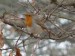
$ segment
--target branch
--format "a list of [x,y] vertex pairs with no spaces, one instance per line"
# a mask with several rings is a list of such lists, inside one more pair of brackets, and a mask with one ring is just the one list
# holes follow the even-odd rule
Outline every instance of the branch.
[[24,20],[25,19],[21,19],[16,16],[12,14],[7,13],[2,16],[0,18],[3,23],[8,24],[12,26],[15,26],[12,24],[14,24],[18,27],[24,28],[25,27]]

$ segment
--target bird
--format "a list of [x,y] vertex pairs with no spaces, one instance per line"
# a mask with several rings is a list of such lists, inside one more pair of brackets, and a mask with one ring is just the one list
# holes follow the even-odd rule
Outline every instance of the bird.
[[[40,25],[37,24],[37,23],[39,20],[39,17],[34,16],[32,13],[25,13],[24,16],[25,16],[25,20],[24,20],[26,28],[27,28],[27,32],[32,33],[35,35],[40,35],[43,31],[43,30]],[[37,19],[38,20],[37,22],[36,20]],[[35,18],[36,18],[36,19],[35,19]]]

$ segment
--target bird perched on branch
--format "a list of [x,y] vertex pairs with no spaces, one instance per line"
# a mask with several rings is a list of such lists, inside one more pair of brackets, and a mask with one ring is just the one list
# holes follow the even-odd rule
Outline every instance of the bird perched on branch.
[[[37,24],[38,21],[35,20],[38,19],[36,20],[40,20],[38,18],[40,17],[36,17],[36,19],[35,19],[33,15],[29,13],[25,13],[27,14],[24,14],[25,18],[25,22],[24,20],[25,24],[26,27],[28,32],[31,33],[36,34],[40,34],[44,31],[43,30],[40,25]],[[39,21],[39,23],[40,23],[40,22]]]

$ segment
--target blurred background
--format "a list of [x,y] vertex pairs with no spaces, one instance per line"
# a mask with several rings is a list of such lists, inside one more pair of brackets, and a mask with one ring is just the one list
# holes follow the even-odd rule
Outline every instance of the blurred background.
[[[54,40],[53,39],[43,39],[41,40],[41,39],[28,38],[29,36],[28,35],[24,33],[22,34],[21,38],[19,39],[19,41],[18,41],[18,46],[20,48],[20,52],[21,52],[22,56],[75,56],[75,35],[74,34],[75,34],[75,22],[74,21],[75,19],[74,18],[75,18],[75,13],[74,13],[74,10],[75,8],[73,6],[69,6],[67,7],[67,6],[60,7],[59,9],[55,11],[55,13],[53,13],[53,16],[51,17],[52,19],[51,20],[53,20],[54,23],[56,24],[54,25],[47,21],[46,24],[45,24],[46,26],[49,29],[51,28],[55,33],[60,33],[61,32],[62,33],[62,30],[59,30],[56,26],[58,26],[60,29],[63,29],[65,31],[72,34],[68,34],[67,39],[65,34],[63,34],[63,36],[62,37],[65,37],[64,39]],[[48,14],[49,12],[52,12],[54,8],[57,6],[50,3],[51,2],[51,0],[0,0],[0,16],[2,16],[5,11],[9,12],[9,13],[14,13],[14,14],[17,14],[19,17],[23,17],[21,15],[27,11],[34,13],[36,13],[36,11],[39,11],[39,14],[42,14],[43,15],[44,14],[45,15],[45,14]],[[4,28],[2,29],[3,35],[4,36],[4,41],[5,41],[5,43],[2,49],[6,49],[6,48],[9,48],[7,50],[2,50],[2,54],[3,56],[9,56],[9,54],[11,50],[15,50],[13,48],[16,43],[17,40],[20,37],[21,33],[16,30],[15,30],[13,26],[10,26],[11,25],[5,24],[3,22],[0,22],[1,23],[3,24],[2,27]],[[15,55],[15,52],[13,51],[13,55]],[[51,4],[51,7],[48,7],[48,6],[50,6],[50,4]],[[44,8],[46,8],[46,10],[43,10]],[[48,7],[47,9],[46,7]],[[56,14],[56,16],[54,16]],[[53,7],[53,6],[55,6]],[[36,9],[36,11],[35,10]],[[69,19],[69,18],[71,18]],[[57,25],[55,26],[55,25]],[[69,36],[69,35],[71,35]],[[61,1],[61,0],[60,0]],[[67,1],[67,0],[66,0]],[[40,10],[40,11],[39,10]],[[68,12],[69,11],[69,12]],[[58,12],[59,12],[59,13]],[[64,32],[63,32],[64,33]]]

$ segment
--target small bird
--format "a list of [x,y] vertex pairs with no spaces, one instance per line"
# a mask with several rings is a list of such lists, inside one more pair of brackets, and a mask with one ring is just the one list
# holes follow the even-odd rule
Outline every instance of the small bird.
[[[37,24],[35,18],[34,20],[34,16],[32,14],[28,13],[24,14],[25,16],[25,22],[24,20],[25,24],[26,28],[27,28],[27,32],[32,33],[38,35],[42,33],[43,31],[43,30],[40,25]],[[40,17],[37,17],[37,20],[39,20],[38,18]],[[37,21],[37,22],[38,22],[39,21]]]

